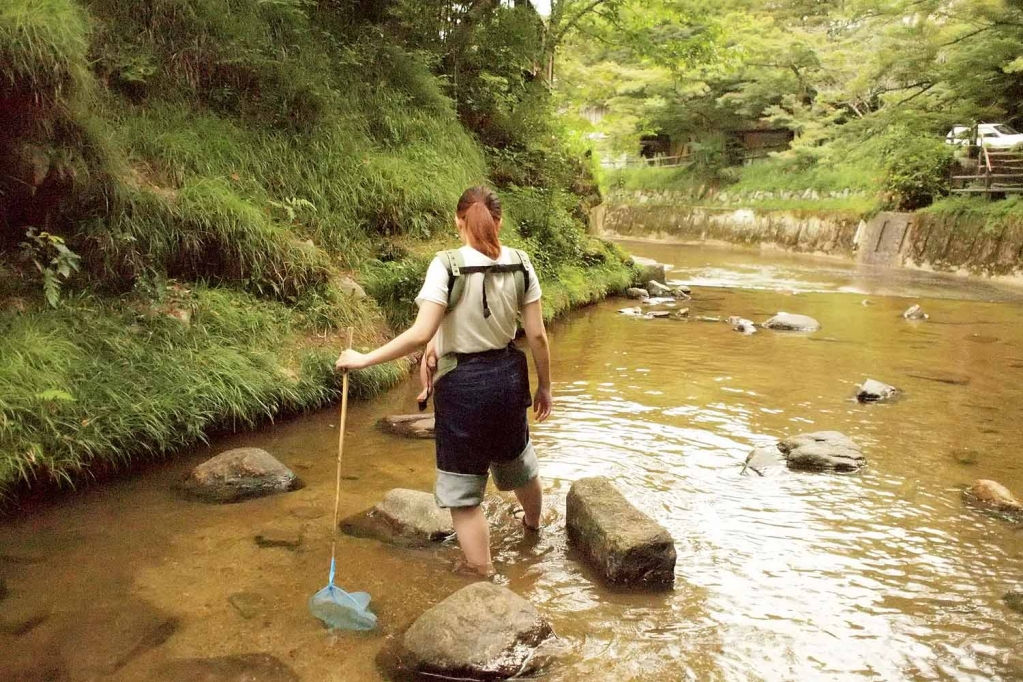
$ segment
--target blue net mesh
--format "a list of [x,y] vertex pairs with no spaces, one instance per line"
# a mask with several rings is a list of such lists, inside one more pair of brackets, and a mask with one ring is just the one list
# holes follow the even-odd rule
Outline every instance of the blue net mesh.
[[310,611],[332,629],[338,629],[368,631],[374,629],[377,624],[377,616],[369,610],[370,594],[363,592],[349,593],[333,585],[335,570],[334,562],[332,559],[328,585],[310,598],[309,605]]

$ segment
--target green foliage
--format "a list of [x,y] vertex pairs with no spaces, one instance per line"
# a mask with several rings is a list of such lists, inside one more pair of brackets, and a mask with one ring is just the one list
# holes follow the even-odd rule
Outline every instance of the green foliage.
[[66,101],[91,81],[86,67],[89,36],[89,23],[85,13],[78,4],[70,0],[9,0],[0,7],[0,62],[3,66],[2,78],[3,90],[35,95],[49,101],[51,105],[61,100]]
[[[713,178],[721,167],[737,163],[720,137],[738,143],[738,133],[774,128],[789,130],[796,136],[789,149],[777,153],[800,170],[848,165],[854,157],[872,171],[882,165],[881,137],[892,127],[905,126],[921,139],[941,140],[953,124],[967,125],[979,121],[1017,122],[1023,118],[1023,71],[1018,47],[1023,43],[1023,7],[1017,2],[928,2],[853,0],[840,3],[809,3],[793,0],[771,3],[723,0],[705,3],[659,1],[627,4],[611,21],[600,19],[589,22],[585,35],[562,52],[560,92],[565,109],[601,114],[591,131],[601,134],[597,144],[604,156],[637,155],[641,136],[659,132],[671,137],[671,153],[711,154],[695,165],[706,178]],[[927,185],[925,178],[903,169],[891,175],[907,205],[917,205],[940,188]]]
[[427,254],[392,262],[368,261],[364,267],[366,278],[366,290],[382,307],[392,328],[399,329],[408,327],[416,316],[415,299],[422,285],[428,265],[434,254]]
[[62,280],[68,280],[73,272],[79,269],[80,256],[66,247],[63,238],[44,231],[39,232],[34,228],[30,228],[26,233],[26,239],[21,243],[22,257],[31,263],[42,278],[42,287],[46,301],[52,307],[57,307],[60,297]]
[[738,181],[728,189],[732,191],[744,191],[755,190],[774,191],[785,190],[796,191],[815,190],[819,192],[840,191],[846,189],[874,194],[880,187],[880,169],[870,164],[868,160],[848,159],[846,163],[839,163],[824,165],[813,164],[805,166],[783,158],[778,158],[753,162],[741,168]]
[[[180,295],[176,305],[187,305],[193,312],[190,326],[169,315],[164,307],[135,306],[86,296],[70,300],[57,311],[31,313],[0,319],[0,441],[0,498],[14,484],[47,480],[73,482],[95,467],[123,466],[133,457],[158,455],[202,439],[211,427],[241,428],[281,414],[326,404],[337,396],[337,385],[331,371],[338,348],[304,349],[299,318],[286,307],[239,294],[201,287]],[[394,383],[402,376],[403,366],[386,366],[353,375],[353,391],[363,396]]]
[[[31,233],[24,247],[58,309],[46,310],[30,296],[23,312],[0,315],[0,494],[17,480],[74,480],[96,468],[163,453],[197,441],[210,427],[241,427],[336,398],[332,364],[344,326],[360,329],[360,345],[373,345],[410,320],[428,257],[420,254],[451,233],[453,207],[464,188],[491,179],[508,203],[507,241],[530,249],[560,311],[628,282],[628,268],[614,250],[585,236],[581,223],[597,196],[590,169],[553,120],[553,102],[539,67],[545,47],[543,22],[527,3],[486,5],[478,21],[466,22],[467,3],[394,2],[389,13],[370,11],[378,5],[287,0],[164,0],[144,4],[116,0],[11,0],[0,7],[0,96],[11,123],[0,132],[0,163],[34,154],[45,192],[0,172],[0,271],[4,295],[22,295],[18,238],[30,225],[46,226],[47,234]],[[365,397],[391,384],[406,369],[399,363],[356,375],[354,393]],[[341,273],[359,271],[375,301],[346,295]]]
[[951,147],[942,140],[922,137],[915,131],[899,127],[888,132],[881,150],[885,173],[885,188],[891,194],[894,207],[903,210],[913,210],[928,205],[936,198],[948,192],[950,170],[953,158]]

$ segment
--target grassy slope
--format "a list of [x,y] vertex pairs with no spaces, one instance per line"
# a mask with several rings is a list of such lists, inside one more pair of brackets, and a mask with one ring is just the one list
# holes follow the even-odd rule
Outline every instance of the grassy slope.
[[[484,152],[459,123],[437,77],[401,48],[348,32],[345,17],[316,10],[297,0],[255,3],[238,0],[180,0],[142,5],[121,0],[13,0],[0,9],[0,95],[17,104],[27,92],[34,122],[0,144],[30,143],[42,149],[61,172],[62,200],[49,225],[83,256],[83,272],[68,284],[60,308],[49,310],[11,247],[0,259],[0,496],[18,484],[40,480],[71,481],[136,457],[160,454],[201,439],[210,428],[238,426],[323,404],[337,396],[331,369],[343,327],[355,325],[358,345],[375,344],[412,315],[411,300],[439,235],[449,231],[450,212],[461,190],[488,175]],[[567,210],[572,198],[560,191],[556,205],[533,189],[507,188],[507,241],[532,251],[547,292],[548,313],[555,314],[628,284],[629,271],[615,248],[586,239]],[[397,381],[405,369],[400,363],[358,375],[355,391],[367,396]],[[364,281],[373,297],[361,300],[343,293],[346,274]]]
[[[602,181],[605,191],[617,188],[625,191],[646,190],[665,190],[695,197],[693,203],[702,203],[698,197],[708,188],[718,188],[732,196],[743,195],[742,207],[754,207],[769,210],[835,211],[865,214],[879,210],[880,171],[865,168],[862,163],[850,164],[820,164],[805,168],[794,168],[791,163],[778,159],[767,159],[734,169],[727,169],[726,178],[708,179],[696,168],[641,168],[607,171]],[[777,195],[784,191],[801,194],[807,190],[815,190],[824,196],[819,200],[803,199],[798,196],[787,198],[754,198],[755,192],[771,192]],[[853,194],[847,197],[828,197],[829,192],[841,192],[848,188]]]

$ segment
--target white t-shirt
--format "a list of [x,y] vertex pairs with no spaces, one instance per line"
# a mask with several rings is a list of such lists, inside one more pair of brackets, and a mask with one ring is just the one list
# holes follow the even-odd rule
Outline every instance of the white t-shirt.
[[[518,293],[514,272],[504,273],[475,273],[461,276],[467,278],[460,303],[447,313],[435,337],[438,357],[449,353],[473,353],[502,348],[508,345],[515,337],[517,331]],[[449,273],[439,258],[434,258],[428,269],[424,284],[415,302],[420,306],[425,300],[447,306]],[[499,258],[495,261],[467,245],[459,249],[467,266],[481,266],[499,264],[512,264],[516,262],[509,248],[502,246]],[[531,265],[527,265],[528,287],[523,300],[524,305],[540,300],[542,294],[538,279]],[[483,312],[483,285],[485,277],[487,300],[491,315],[485,319]]]

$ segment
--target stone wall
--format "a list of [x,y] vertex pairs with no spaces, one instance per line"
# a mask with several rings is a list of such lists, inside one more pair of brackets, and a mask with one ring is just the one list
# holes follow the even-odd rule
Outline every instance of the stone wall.
[[987,276],[1023,277],[1023,224],[1011,221],[987,222],[981,217],[966,217],[928,212],[908,213],[882,212],[870,217],[832,211],[751,209],[715,206],[695,206],[673,203],[669,196],[646,193],[646,200],[639,203],[605,204],[591,212],[591,228],[603,237],[660,239],[685,243],[716,241],[743,245],[773,247],[792,251],[844,256],[875,265],[903,266]]
[[594,228],[600,235],[608,237],[664,239],[685,242],[716,241],[750,245],[773,246],[795,251],[851,256],[854,252],[857,233],[864,221],[858,215],[834,213],[830,214],[805,211],[774,211],[737,208],[697,207],[692,206],[643,204],[639,205],[610,205],[600,214],[593,214]]
[[962,271],[979,275],[1020,277],[1023,273],[1023,224],[1011,221],[986,221],[982,218],[968,218],[922,212],[915,215],[914,225],[903,249],[902,262],[907,265],[946,271]]

